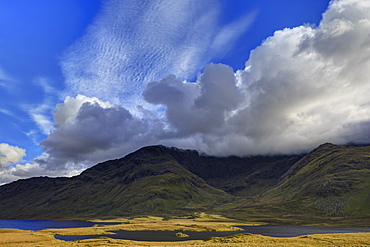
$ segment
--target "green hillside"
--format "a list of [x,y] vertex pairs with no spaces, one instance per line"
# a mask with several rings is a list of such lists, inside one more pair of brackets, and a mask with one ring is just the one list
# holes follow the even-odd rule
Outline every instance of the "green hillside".
[[180,165],[169,155],[165,153],[155,153],[159,150],[154,147],[141,150],[122,159],[105,162],[87,170],[80,175],[72,178],[35,178],[17,181],[0,187],[0,218],[88,218],[110,216],[118,217],[133,214],[162,213],[169,212],[187,207],[200,209],[205,207],[210,208],[218,203],[223,203],[231,200],[232,196],[205,183],[204,180],[193,174]]
[[303,158],[289,169],[280,179],[276,187],[263,194],[262,200],[282,204],[288,209],[300,212],[312,213],[317,215],[340,216],[370,215],[370,147],[349,147],[330,144],[324,144],[319,147]]

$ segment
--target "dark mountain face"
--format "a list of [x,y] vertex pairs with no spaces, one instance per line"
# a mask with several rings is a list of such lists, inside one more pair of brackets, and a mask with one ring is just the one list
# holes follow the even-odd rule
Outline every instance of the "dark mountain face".
[[302,155],[261,156],[239,157],[216,157],[199,155],[196,151],[186,150],[181,150],[172,148],[167,151],[178,163],[193,173],[204,179],[207,183],[232,195],[237,196],[254,196],[263,192],[273,187],[279,178],[296,162],[304,156]]
[[[370,186],[369,174],[370,166],[370,147],[349,147],[326,144],[319,147],[304,157],[299,155],[285,156],[220,157],[202,156],[196,151],[158,146],[145,147],[120,159],[103,162],[86,170],[78,176],[70,178],[50,178],[44,177],[27,179],[0,186],[0,218],[14,218],[23,219],[27,218],[50,219],[118,217],[139,214],[152,214],[175,213],[198,211],[237,212],[244,213],[252,208],[263,208],[270,211],[281,207],[290,212],[325,214],[329,212],[342,213],[370,214],[368,207]],[[335,204],[346,205],[335,208]]]

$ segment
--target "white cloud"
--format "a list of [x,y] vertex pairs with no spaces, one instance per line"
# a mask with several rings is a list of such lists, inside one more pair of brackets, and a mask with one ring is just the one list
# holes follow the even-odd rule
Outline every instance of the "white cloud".
[[29,114],[30,114],[32,119],[36,124],[43,134],[47,135],[51,132],[53,128],[53,124],[48,116],[44,115],[45,114],[37,113],[41,110],[38,108],[35,109],[30,111]]
[[0,185],[22,178],[26,178],[34,176],[39,176],[45,173],[45,170],[41,169],[37,164],[32,164],[28,163],[23,165],[24,164],[16,164],[19,162],[23,162],[22,158],[26,156],[26,150],[22,148],[15,146],[10,145],[6,143],[0,143]]
[[[64,170],[53,170],[46,166],[36,162],[31,162],[33,163],[17,164],[0,170],[0,185],[11,182],[17,180],[32,177],[48,176],[49,177],[59,177],[64,176],[69,177],[74,176],[80,174],[83,170],[74,170],[73,168]],[[38,158],[42,160],[42,157]]]
[[0,143],[0,170],[4,169],[7,165],[10,165],[21,161],[24,156],[26,155],[26,150],[22,148],[15,146],[10,145],[6,143]]
[[42,88],[42,92],[45,96],[42,103],[29,105],[24,105],[23,108],[34,122],[38,128],[37,132],[41,131],[43,135],[48,135],[53,129],[53,123],[50,117],[50,113],[53,109],[53,105],[55,105],[55,96],[56,90],[50,85],[50,81],[45,77],[39,77],[34,80],[34,84]]
[[46,94],[56,94],[56,92],[55,88],[50,85],[50,82],[48,78],[44,77],[38,77],[34,80],[34,84],[42,88],[43,92]]
[[161,123],[154,123],[150,124],[150,118],[143,120],[134,116],[126,109],[119,105],[113,105],[107,102],[101,101],[96,98],[90,98],[79,94],[76,98],[68,97],[65,99],[64,103],[58,104],[55,111],[53,111],[55,122],[55,128],[45,140],[41,141],[41,145],[43,145],[47,154],[44,158],[35,160],[40,164],[45,165],[51,170],[62,170],[67,168],[71,169],[78,170],[97,162],[119,157],[144,145],[151,143],[151,140],[156,139],[156,133],[162,133],[158,130],[163,127]]
[[173,126],[177,136],[184,137],[199,133],[211,133],[225,124],[226,119],[231,111],[235,110],[242,99],[242,94],[238,91],[233,70],[228,66],[220,64],[210,64],[205,67],[203,74],[199,76],[197,83],[182,82],[174,76],[169,76],[157,82],[153,82],[149,84],[143,95],[148,102],[156,104],[162,104],[167,107],[166,116],[171,126]]
[[228,53],[229,51],[232,47],[235,41],[236,42],[240,37],[240,35],[244,33],[254,21],[255,20],[257,15],[257,11],[255,11],[251,13],[241,17],[240,19],[223,27],[220,28],[217,33],[212,43],[211,47],[223,55]]
[[94,104],[98,104],[100,107],[105,108],[112,107],[112,105],[108,102],[104,102],[95,97],[89,97],[82,95],[78,94],[75,98],[68,96],[66,98],[64,102],[56,105],[56,110],[53,111],[54,118],[55,124],[56,122],[56,127],[58,127],[62,125],[67,121],[74,121],[70,119],[75,119],[82,105],[87,102]]
[[[150,102],[167,106],[166,119],[181,135],[194,137],[197,148],[212,154],[225,155],[235,154],[239,155],[277,153],[286,153],[307,151],[324,142],[344,143],[349,142],[369,142],[368,130],[370,125],[370,101],[368,94],[370,87],[370,74],[368,69],[370,64],[370,2],[342,0],[332,2],[318,27],[303,26],[277,31],[252,52],[244,70],[239,71],[234,75],[217,68],[205,70],[204,74],[198,78],[196,85],[181,82],[174,77],[165,79],[149,84],[143,96]],[[189,97],[183,89],[187,85],[193,88],[201,87]],[[171,92],[177,92],[178,101],[164,97]],[[232,103],[235,98],[235,103],[226,108],[213,102]],[[230,84],[220,84],[218,89],[214,84],[219,79]],[[202,83],[203,78],[209,78],[206,83]],[[222,78],[222,75],[229,75],[229,79]],[[238,95],[244,95],[241,102]],[[204,106],[209,111],[204,111]]]
[[122,104],[131,111],[136,111],[136,105],[149,105],[141,99],[141,93],[147,83],[172,74],[182,78],[191,77],[213,58],[224,55],[232,46],[237,38],[245,32],[254,19],[254,15],[250,14],[233,23],[223,26],[219,26],[219,17],[221,6],[218,1],[210,0],[199,1],[191,0],[157,0],[142,2],[134,0],[109,0],[104,3],[103,11],[89,28],[86,34],[67,51],[62,61],[62,65],[68,89],[66,93],[79,93],[91,97],[95,96],[103,100]]

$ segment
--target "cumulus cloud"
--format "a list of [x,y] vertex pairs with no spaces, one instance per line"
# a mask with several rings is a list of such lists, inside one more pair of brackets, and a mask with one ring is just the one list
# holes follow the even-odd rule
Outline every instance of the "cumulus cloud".
[[194,83],[183,82],[171,75],[159,81],[150,83],[147,87],[143,94],[144,98],[149,102],[155,104],[161,104],[166,106],[166,118],[174,129],[177,137],[185,137],[200,133],[208,133],[212,134],[212,132],[224,125],[231,112],[236,109],[242,98],[242,94],[237,89],[234,73],[231,67],[220,64],[210,64],[205,67],[203,74],[199,76],[198,81]]
[[81,39],[69,48],[61,62],[66,79],[67,93],[79,93],[90,97],[94,96],[103,100],[122,104],[132,111],[136,111],[136,104],[146,104],[141,98],[142,91],[148,82],[173,74],[183,79],[191,77],[213,58],[226,54],[240,35],[246,31],[255,18],[253,12],[232,23],[220,25],[219,18],[221,7],[220,1],[206,0],[201,1],[189,0],[155,0],[151,1],[121,0],[109,0],[104,3],[103,10]]
[[[332,2],[318,27],[304,26],[278,31],[252,51],[244,69],[232,74],[229,70],[222,70],[220,65],[209,65],[195,84],[180,81],[174,76],[149,84],[144,94],[145,99],[152,103],[166,105],[166,119],[176,130],[176,132],[188,136],[193,135],[197,142],[197,147],[208,153],[226,155],[230,154],[245,155],[251,154],[284,153],[307,151],[323,142],[329,141],[338,143],[355,142],[369,142],[369,136],[366,134],[370,124],[370,101],[368,94],[370,87],[370,75],[368,70],[370,61],[370,3],[352,0],[341,0]],[[172,96],[165,99],[165,94],[174,94],[175,100],[171,100]],[[185,93],[193,88],[191,96]]]
[[0,143],[0,185],[22,178],[26,178],[34,176],[47,175],[52,175],[56,176],[57,174],[49,172],[44,168],[38,165],[37,163],[33,164],[28,163],[24,164],[16,164],[23,161],[23,159],[26,155],[26,150],[22,148],[15,146],[10,145],[6,143]]
[[35,176],[40,176],[44,174],[49,176],[53,174],[47,173],[44,172],[46,171],[36,164],[33,164],[27,163],[25,164],[17,164],[13,166],[9,167],[5,169],[0,169],[0,185],[14,181],[20,179],[27,178]]
[[23,177],[29,177],[33,175],[39,174],[38,172],[34,173],[27,172],[28,169],[32,167],[33,168],[36,166],[29,164],[25,166],[23,165],[15,164],[18,162],[22,162],[22,158],[26,156],[26,150],[22,148],[15,146],[10,145],[6,143],[0,143],[0,185],[4,183],[10,182]]
[[[53,110],[55,124],[53,132],[41,143],[45,149],[45,156],[36,160],[40,166],[51,171],[79,171],[97,162],[122,156],[142,146],[154,144],[164,144],[196,149],[214,155],[238,155],[295,153],[309,151],[324,142],[345,143],[369,143],[370,117],[370,99],[368,95],[370,85],[370,2],[355,0],[333,0],[318,27],[306,25],[277,31],[257,48],[252,51],[244,69],[234,72],[231,67],[221,64],[208,64],[193,83],[183,79],[181,73],[166,76],[148,83],[143,92],[143,98],[150,104],[156,105],[155,111],[139,106],[133,112],[121,104],[89,96],[68,97]],[[90,69],[84,70],[81,87],[89,87],[85,76],[90,73],[92,81],[109,72],[107,63],[106,71],[95,78],[93,63],[86,63]],[[117,64],[121,64],[122,57],[131,54],[123,51],[117,55]],[[101,61],[106,56],[102,52],[94,61]],[[104,89],[110,84],[103,80],[99,87]],[[188,18],[180,15],[176,23],[183,23],[181,18]],[[77,66],[74,79],[82,67]],[[80,81],[69,82],[77,87]],[[104,51],[104,48],[93,51],[98,53]],[[83,61],[87,62],[87,57],[82,56]],[[148,59],[151,63],[157,59]],[[119,40],[112,38],[112,43]],[[153,74],[157,67],[153,66]],[[157,38],[162,39],[162,33]],[[118,89],[113,85],[112,90]],[[145,87],[139,83],[139,87]]]
[[[56,169],[52,170],[47,166],[45,164],[41,164],[37,162],[33,161],[32,163],[16,164],[0,170],[0,185],[21,179],[25,179],[31,177],[38,177],[42,176],[55,177],[67,176],[70,177],[78,174],[82,172],[82,169],[77,170],[71,169],[60,170]],[[43,159],[41,157],[37,159]]]
[[22,159],[26,154],[26,150],[22,148],[15,146],[10,145],[6,143],[0,143],[0,169],[2,169],[9,165],[16,163],[22,160]]
[[81,95],[74,97],[66,97],[64,103],[58,104],[55,111],[53,111],[55,123],[55,129],[45,140],[41,141],[47,155],[41,159],[37,159],[38,163],[48,166],[48,169],[55,170],[72,169],[77,170],[85,168],[93,163],[122,156],[124,154],[148,143],[150,144],[152,139],[156,139],[156,133],[161,133],[157,128],[162,127],[161,123],[154,123],[149,126],[150,120],[149,116],[145,121],[133,115],[121,105],[112,105],[111,103],[102,101],[96,98],[92,98]]

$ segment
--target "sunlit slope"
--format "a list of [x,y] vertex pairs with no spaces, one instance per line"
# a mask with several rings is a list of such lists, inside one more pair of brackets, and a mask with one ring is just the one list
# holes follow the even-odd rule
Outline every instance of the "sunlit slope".
[[280,204],[293,212],[298,212],[310,214],[336,216],[363,215],[370,214],[370,147],[349,147],[330,144],[323,144],[307,155],[289,169],[280,179],[276,188],[270,190],[262,196],[262,201]]

